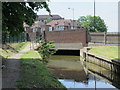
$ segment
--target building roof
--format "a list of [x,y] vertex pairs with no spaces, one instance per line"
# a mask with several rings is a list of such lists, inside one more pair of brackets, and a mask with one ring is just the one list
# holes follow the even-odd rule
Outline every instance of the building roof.
[[51,25],[52,27],[57,26],[74,26],[72,25],[80,27],[81,25],[78,23],[72,20],[68,19],[61,19],[59,20],[52,20],[51,22],[47,23],[47,25]]
[[52,18],[53,20],[56,19],[62,19],[62,17],[58,15],[51,15],[53,16],[47,15],[38,15],[38,19],[43,20],[44,20],[48,18]]
[[45,23],[39,21],[35,21],[35,22],[32,27],[44,27],[45,25]]

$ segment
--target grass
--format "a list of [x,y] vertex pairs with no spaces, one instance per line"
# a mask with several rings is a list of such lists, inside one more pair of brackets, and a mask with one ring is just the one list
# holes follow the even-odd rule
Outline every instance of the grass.
[[89,51],[89,52],[97,54],[103,56],[107,57],[111,59],[113,59],[120,60],[119,53],[120,53],[119,48],[120,50],[120,45],[119,47],[117,46],[97,46],[99,47],[95,47],[90,50]]
[[19,51],[25,48],[30,42],[21,42],[17,43],[11,44],[12,47],[15,47],[16,50]]
[[44,64],[40,61],[37,59],[41,59],[41,58],[37,51],[33,51],[33,50],[28,52],[22,56],[21,57],[21,80],[18,81],[17,87],[20,88],[61,88],[66,89],[57,79],[54,75],[54,74],[50,72]]
[[5,44],[1,45],[4,47],[2,48],[0,48],[0,55],[4,57],[5,58],[9,57],[14,54],[19,52],[21,50],[25,48],[26,46],[27,45],[31,42],[20,42],[18,43],[13,43]]
[[37,52],[39,51],[30,50],[32,51],[26,52],[23,56],[22,54],[21,59],[42,59],[39,53]]

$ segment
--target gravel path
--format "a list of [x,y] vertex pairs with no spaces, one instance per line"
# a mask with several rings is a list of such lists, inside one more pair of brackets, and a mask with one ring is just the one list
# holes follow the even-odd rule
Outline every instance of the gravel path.
[[2,88],[17,88],[16,85],[16,81],[19,80],[20,68],[20,60],[19,60],[21,56],[22,55],[29,51],[30,49],[30,44],[28,44],[23,50],[16,54],[8,58],[7,62],[6,63],[6,69],[5,67],[2,71]]

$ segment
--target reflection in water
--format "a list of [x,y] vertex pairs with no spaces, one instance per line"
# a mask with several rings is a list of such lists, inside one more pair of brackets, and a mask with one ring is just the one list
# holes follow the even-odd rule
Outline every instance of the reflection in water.
[[65,86],[68,88],[120,88],[120,80],[119,76],[115,75],[109,71],[105,69],[90,63],[84,63],[80,61],[80,57],[78,56],[59,56],[55,55],[50,58],[50,62],[48,64],[49,69],[59,78],[58,80]]
[[[111,85],[108,83],[107,83],[104,81],[97,78],[95,79],[97,79],[95,83],[95,80],[93,79],[88,79],[88,81],[86,82],[76,82],[75,80],[63,79],[58,79],[62,84],[66,86],[66,88],[96,88],[94,87],[99,88],[115,88],[115,87]],[[93,75],[88,76],[90,77]]]

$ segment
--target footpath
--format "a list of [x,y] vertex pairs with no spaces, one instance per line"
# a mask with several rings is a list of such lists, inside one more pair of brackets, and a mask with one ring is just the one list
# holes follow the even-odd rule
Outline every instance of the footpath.
[[[13,55],[6,60],[6,63],[5,68],[2,69],[2,88],[17,88],[16,85],[16,81],[18,81],[20,76],[19,77],[20,73],[20,57],[24,54],[34,48],[31,48],[31,44],[28,44],[25,48],[18,53],[14,55]],[[35,43],[34,45],[34,47],[35,49],[37,45],[38,46],[38,44],[36,45]]]

